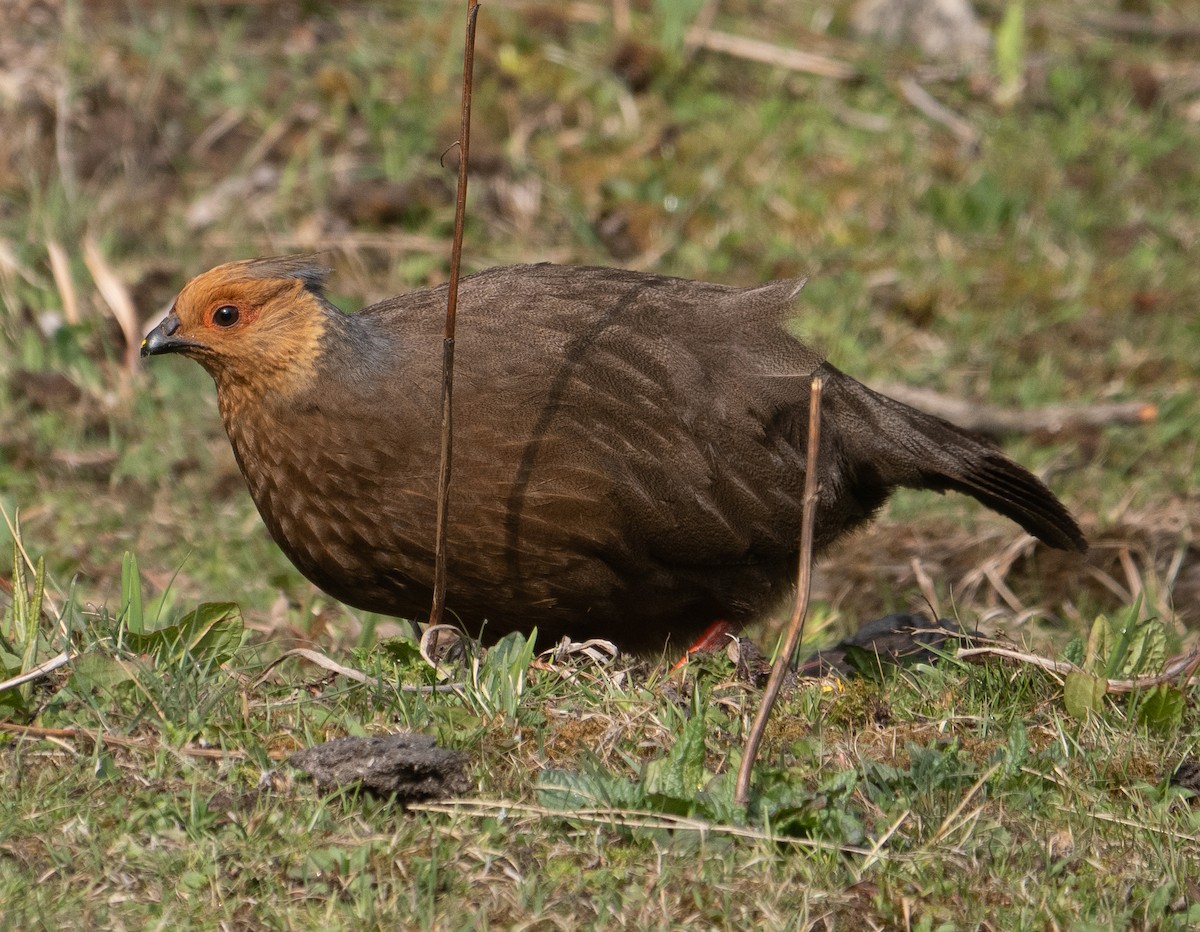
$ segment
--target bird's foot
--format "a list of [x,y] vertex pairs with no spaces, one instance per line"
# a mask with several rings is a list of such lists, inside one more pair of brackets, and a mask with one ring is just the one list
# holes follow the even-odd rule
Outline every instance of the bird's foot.
[[692,646],[688,648],[683,657],[670,669],[672,673],[684,666],[692,655],[698,653],[715,653],[723,649],[728,642],[729,636],[736,634],[737,628],[729,622],[724,620],[717,620],[710,624]]

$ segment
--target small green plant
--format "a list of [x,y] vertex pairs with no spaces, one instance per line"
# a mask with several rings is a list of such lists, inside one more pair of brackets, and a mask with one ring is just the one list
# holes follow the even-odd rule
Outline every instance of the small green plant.
[[[11,604],[0,618],[0,680],[7,681],[32,673],[49,659],[54,651],[52,625],[47,615],[47,608],[51,603],[46,597],[46,576],[45,561],[41,556],[31,565],[23,542],[19,518],[11,519],[6,510],[3,515],[13,540]],[[30,702],[36,677],[0,690],[0,716],[7,714],[27,715],[31,710]],[[60,616],[64,619],[73,607],[69,598]],[[52,665],[67,663],[68,658],[64,652]]]
[[[14,530],[12,603],[0,625],[0,678],[7,679],[29,672],[37,665],[39,656],[45,652],[48,644],[40,622],[42,616],[45,581],[45,567],[43,557],[38,559],[31,582],[21,551],[19,531]],[[27,713],[32,683],[27,682],[0,691],[0,713]]]
[[[1064,704],[1072,716],[1082,719],[1101,710],[1110,680],[1158,673],[1162,668],[1166,657],[1167,629],[1158,618],[1140,619],[1141,603],[1139,598],[1118,621],[1103,615],[1096,617],[1085,646],[1080,638],[1068,645],[1065,653],[1068,659],[1081,668],[1067,674],[1064,686]],[[1132,691],[1130,698],[1130,710],[1141,724],[1162,729],[1170,729],[1178,725],[1183,713],[1184,693],[1168,684],[1158,684],[1143,691]]]
[[145,618],[143,609],[141,580],[135,555],[127,551],[122,557],[121,594],[122,614],[125,629],[135,635],[142,635],[145,631]]
[[207,663],[219,666],[231,660],[244,640],[245,630],[239,606],[231,602],[207,602],[165,624],[159,624],[169,593],[160,598],[152,621],[148,621],[149,615],[143,608],[142,588],[136,557],[127,551],[122,561],[122,605],[121,624],[118,630],[118,646],[152,659],[157,667],[175,667],[186,662]]
[[477,652],[470,659],[467,684],[464,693],[479,715],[515,717],[526,685],[526,674],[535,654],[536,634],[536,629],[527,636],[517,633],[507,635],[481,655]]
[[[818,838],[837,844],[860,842],[864,834],[864,822],[850,801],[860,781],[856,769],[840,770],[823,775],[814,788],[795,768],[764,763],[756,768],[755,788],[748,811],[733,801],[739,754],[733,753],[716,774],[708,767],[708,740],[714,736],[717,713],[711,705],[711,693],[697,686],[687,715],[680,714],[674,742],[665,754],[643,764],[636,780],[613,771],[592,758],[578,771],[555,769],[544,772],[539,781],[540,802],[569,818],[571,810],[611,809],[705,821],[712,824],[756,825],[783,836]],[[800,753],[811,762],[819,758],[819,747],[804,745]]]
[[172,684],[177,689],[184,689],[189,677],[174,675],[187,672],[202,676],[206,671],[224,666],[233,660],[245,642],[246,632],[239,605],[229,602],[202,603],[190,611],[178,612],[170,608],[172,600],[169,591],[146,607],[136,557],[127,552],[123,557],[121,586],[122,602],[115,629],[100,633],[92,647],[75,658],[70,683],[81,694],[98,690],[106,692],[120,686],[133,686],[138,693],[147,696],[160,692]]
[[707,716],[702,708],[686,721],[674,744],[665,756],[647,763],[642,772],[642,788],[647,800],[655,810],[687,815],[695,808],[698,795],[713,775],[705,769],[706,753]]
[[581,772],[550,770],[543,774],[539,787],[543,804],[556,809],[608,807],[687,817],[713,818],[716,809],[729,808],[710,796],[711,789],[726,797],[726,804],[732,804],[732,782],[723,790],[706,766],[706,741],[711,727],[708,694],[698,683],[694,690],[688,714],[676,709],[675,722],[667,725],[677,736],[665,754],[643,764],[637,781],[610,771],[593,759]]

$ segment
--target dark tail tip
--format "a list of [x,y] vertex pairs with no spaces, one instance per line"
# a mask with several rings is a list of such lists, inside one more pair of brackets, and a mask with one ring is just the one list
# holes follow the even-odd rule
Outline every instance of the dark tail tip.
[[997,451],[990,451],[960,476],[937,476],[945,486],[970,495],[994,510],[1008,517],[1049,546],[1064,550],[1086,552],[1088,544],[1078,524],[1058,498],[1035,476]]

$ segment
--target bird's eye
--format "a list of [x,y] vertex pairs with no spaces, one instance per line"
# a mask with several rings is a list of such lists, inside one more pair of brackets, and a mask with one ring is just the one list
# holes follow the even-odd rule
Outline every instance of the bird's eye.
[[212,320],[215,325],[222,327],[227,327],[231,326],[237,322],[239,318],[239,312],[237,308],[231,305],[224,305],[217,308],[212,315]]

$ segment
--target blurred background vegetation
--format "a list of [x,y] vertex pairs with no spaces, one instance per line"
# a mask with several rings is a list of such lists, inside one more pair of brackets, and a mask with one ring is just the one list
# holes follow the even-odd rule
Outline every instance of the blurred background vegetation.
[[[1200,36],[1194,0],[975,0],[806,0],[486,0],[480,20],[465,268],[534,260],[612,264],[737,284],[808,274],[794,327],[851,374],[1011,408],[1134,400],[1157,408],[1152,424],[1020,433],[1004,446],[1043,475],[1080,518],[1093,546],[1085,559],[1030,546],[1012,525],[958,496],[898,495],[878,522],[821,561],[809,634],[824,643],[889,610],[934,607],[1083,666],[1063,680],[1028,665],[943,660],[876,681],[805,680],[785,693],[768,730],[749,812],[732,804],[731,779],[759,693],[720,655],[668,676],[660,665],[586,654],[538,656],[518,638],[435,671],[392,622],[348,610],[314,591],[267,538],[230,453],[207,375],[184,359],[139,367],[137,342],[188,278],[220,262],[254,255],[319,251],[335,269],[333,295],[347,310],[447,276],[465,3],[305,0],[0,0],[0,506],[20,519],[31,568],[9,574],[10,530],[0,525],[0,668],[32,679],[0,694],[0,928],[695,928],[1197,928],[1200,813],[1176,784],[1195,786],[1200,725],[1195,685],[1104,696],[1105,680],[1158,672],[1200,625],[1197,399],[1200,392]],[[286,755],[329,737],[418,730],[468,754],[477,797],[412,809],[293,782]],[[338,656],[359,681],[295,659],[263,673],[263,661],[298,643]],[[970,14],[934,27],[909,18],[934,8]]]

